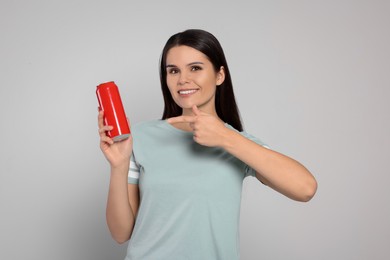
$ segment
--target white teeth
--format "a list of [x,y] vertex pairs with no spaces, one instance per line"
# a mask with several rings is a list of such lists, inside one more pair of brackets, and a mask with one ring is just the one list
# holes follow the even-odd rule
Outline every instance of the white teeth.
[[198,90],[182,90],[178,92],[180,93],[178,94],[185,94],[183,95],[190,94],[191,94],[197,91]]

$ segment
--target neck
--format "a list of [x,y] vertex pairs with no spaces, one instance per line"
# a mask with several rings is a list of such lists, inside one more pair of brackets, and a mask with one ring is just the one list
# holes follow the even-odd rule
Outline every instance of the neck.
[[[209,107],[211,106],[198,106],[198,109],[203,112],[213,116],[218,117],[215,107],[216,106]],[[183,108],[182,111],[182,115],[185,116],[193,116],[194,114],[192,110],[192,108]]]

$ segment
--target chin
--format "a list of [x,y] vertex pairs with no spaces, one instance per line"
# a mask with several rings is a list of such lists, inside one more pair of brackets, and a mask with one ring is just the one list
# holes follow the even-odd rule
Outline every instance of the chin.
[[198,104],[192,103],[188,103],[184,104],[180,103],[176,103],[180,108],[185,109],[192,109],[193,105],[197,105]]

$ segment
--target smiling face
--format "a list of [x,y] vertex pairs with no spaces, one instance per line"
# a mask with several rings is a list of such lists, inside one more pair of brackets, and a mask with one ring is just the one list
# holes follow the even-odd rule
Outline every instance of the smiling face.
[[183,115],[191,114],[192,108],[193,105],[197,105],[200,110],[210,114],[216,115],[215,104],[215,96],[217,85],[223,84],[224,78],[224,70],[222,66],[219,71],[216,72],[213,65],[203,53],[191,47],[180,45],[172,48],[168,51],[166,61],[166,70],[167,74],[166,81],[172,97],[176,104],[183,109]]

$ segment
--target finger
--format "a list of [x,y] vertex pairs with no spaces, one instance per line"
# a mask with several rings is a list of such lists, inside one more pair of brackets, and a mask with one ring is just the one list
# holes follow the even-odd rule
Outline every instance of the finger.
[[100,127],[98,131],[100,135],[103,134],[105,135],[105,132],[108,131],[112,130],[113,128],[113,126],[103,126],[101,129]]
[[208,113],[206,113],[201,110],[195,105],[192,107],[192,110],[195,116],[208,115]]
[[106,143],[111,145],[115,143],[114,142],[110,137],[106,136],[102,136],[100,139],[101,142]]
[[195,116],[197,116],[201,115],[201,112],[196,105],[193,105],[192,110]]
[[171,124],[176,123],[192,123],[196,121],[196,117],[192,116],[180,116],[176,117],[173,117],[168,119],[167,122]]
[[101,128],[104,126],[103,119],[104,115],[104,111],[102,110],[100,110],[98,114],[98,127]]

